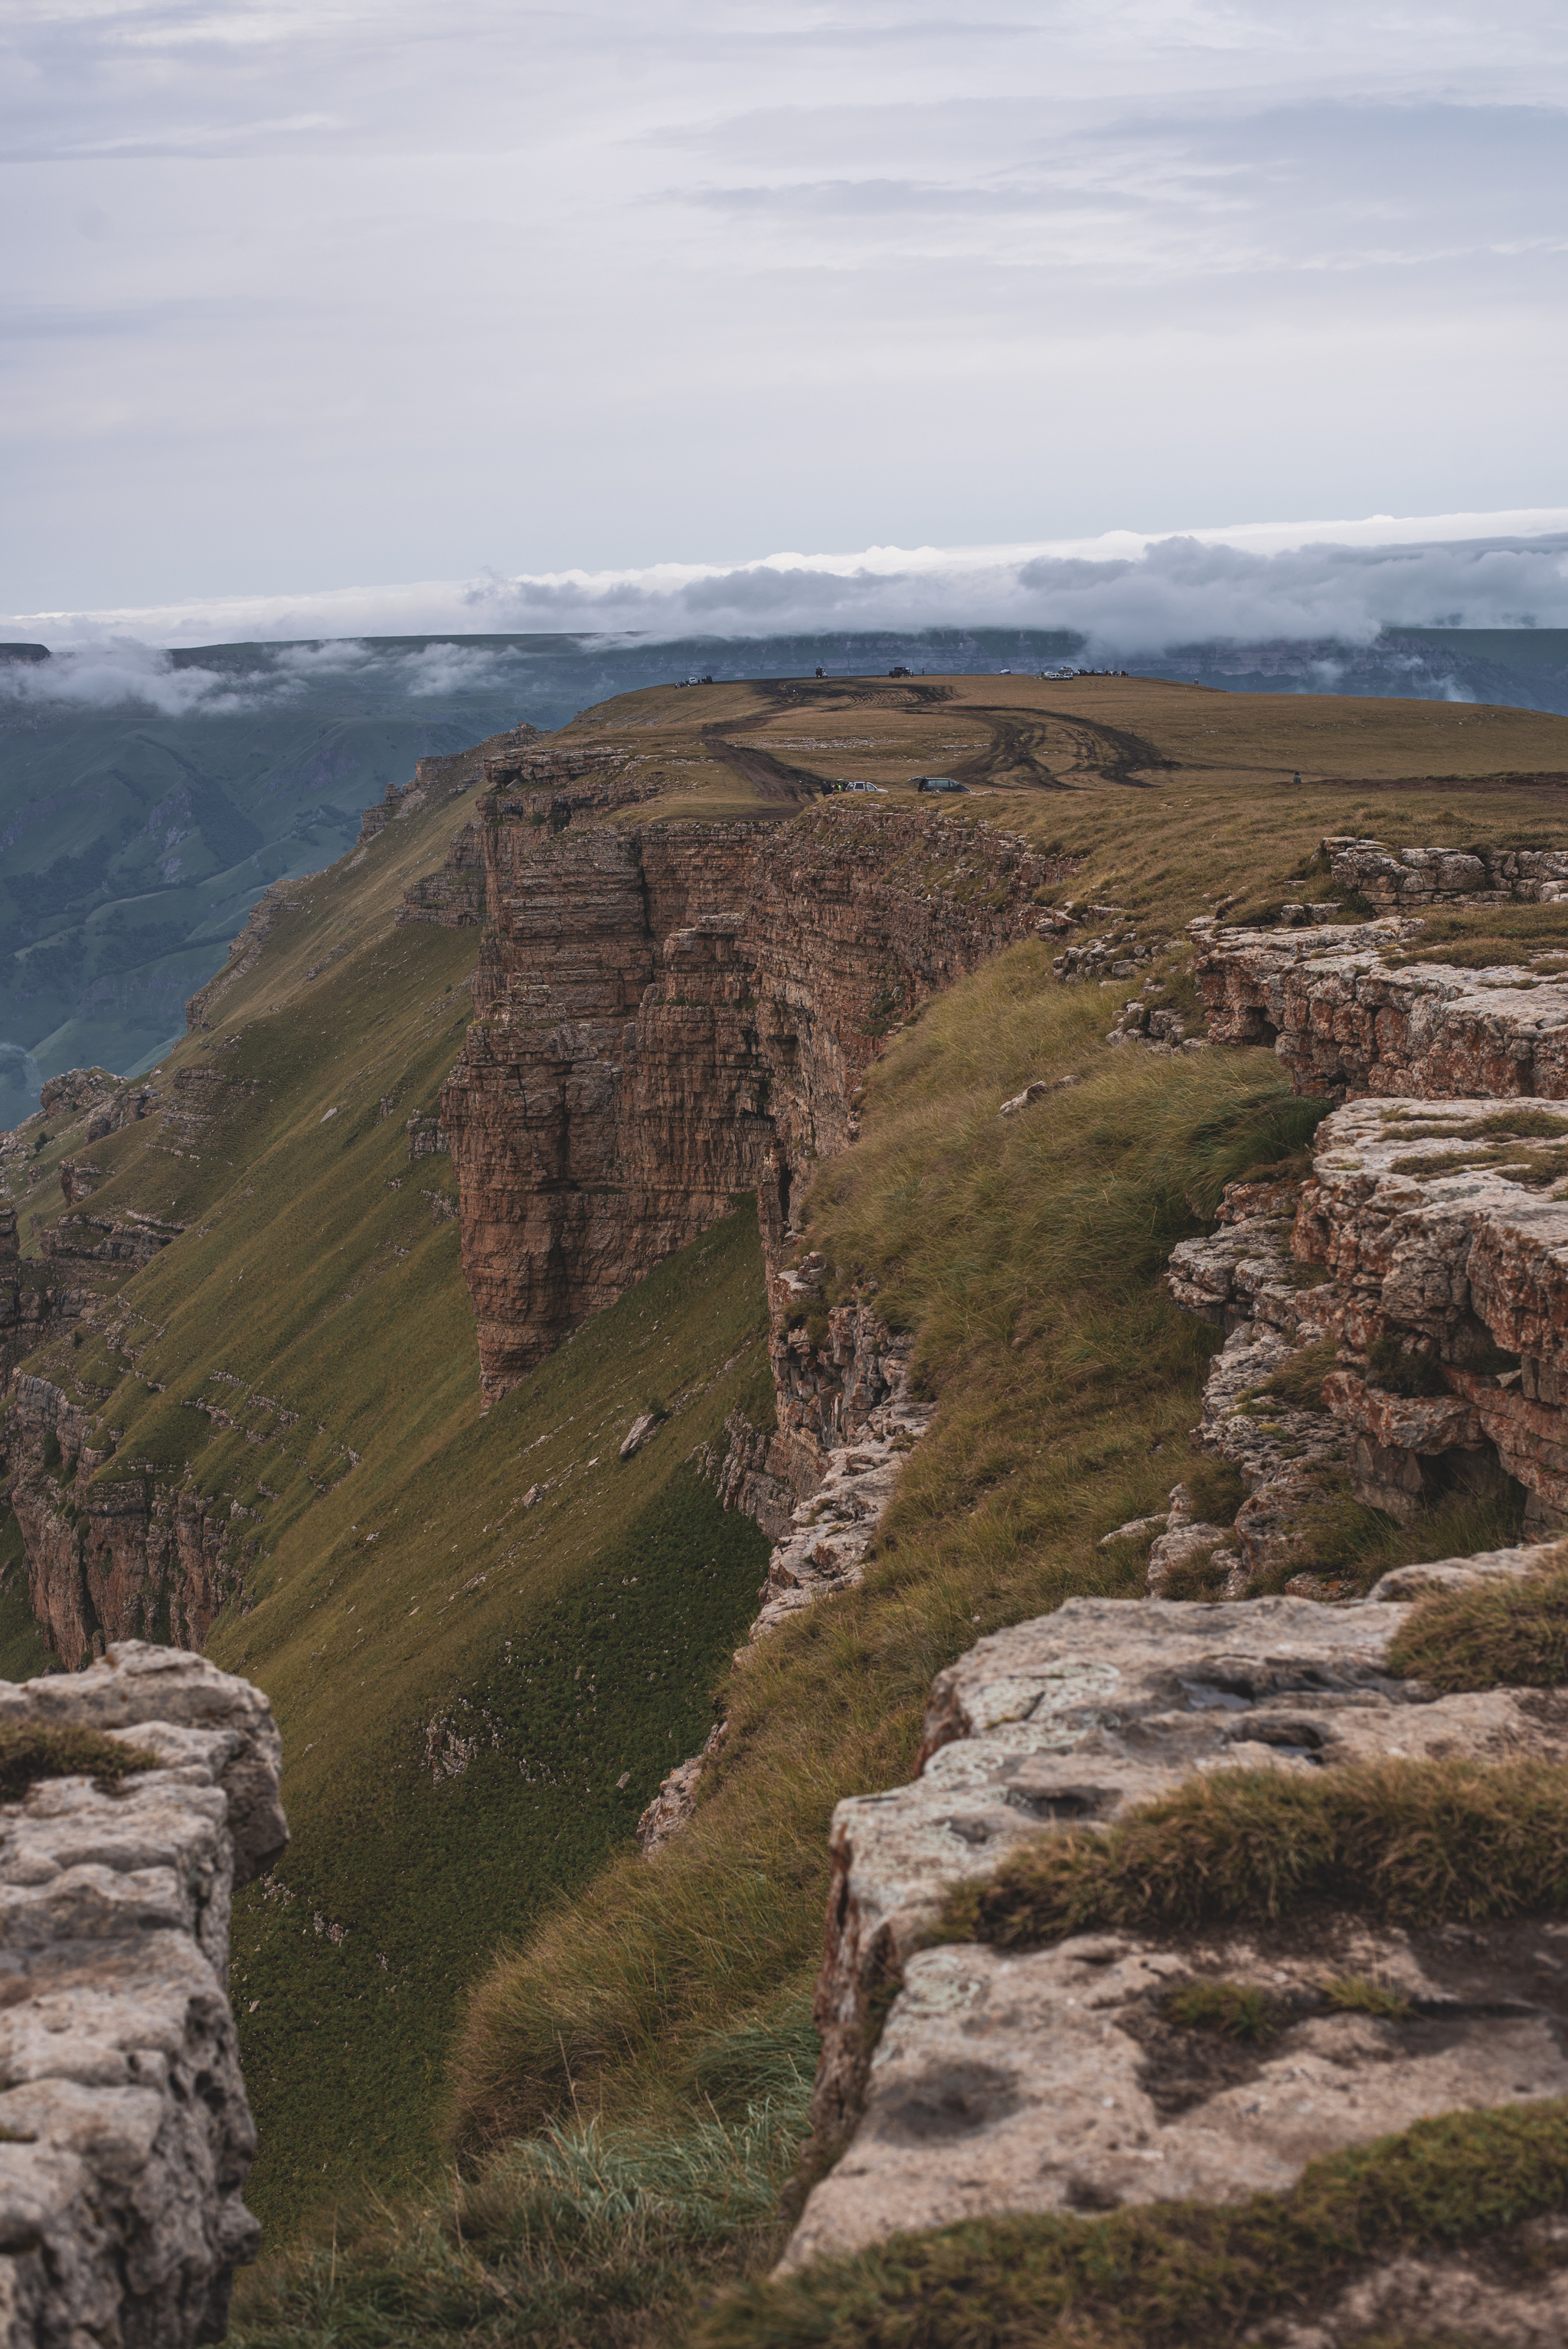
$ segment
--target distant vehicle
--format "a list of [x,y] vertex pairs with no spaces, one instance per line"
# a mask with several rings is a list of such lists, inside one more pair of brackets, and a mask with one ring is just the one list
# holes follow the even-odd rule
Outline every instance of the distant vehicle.
[[951,793],[966,793],[969,788],[957,780],[950,777],[933,776],[912,778],[918,791],[923,792]]
[[906,678],[913,676],[913,670],[906,666],[899,665],[890,669],[888,676],[892,678]]

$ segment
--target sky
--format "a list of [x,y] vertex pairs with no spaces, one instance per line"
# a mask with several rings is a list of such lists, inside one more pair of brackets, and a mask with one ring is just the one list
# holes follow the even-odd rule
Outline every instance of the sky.
[[1324,621],[1568,619],[1562,385],[1568,377],[1568,12],[1535,0],[1449,6],[1337,0],[975,0],[965,8],[854,0],[577,0],[570,8],[498,0],[10,0],[0,26],[0,140],[7,194],[0,341],[0,626],[49,641],[105,629],[162,642],[405,626],[780,626],[1011,617],[1201,634],[1266,611],[1304,632]]

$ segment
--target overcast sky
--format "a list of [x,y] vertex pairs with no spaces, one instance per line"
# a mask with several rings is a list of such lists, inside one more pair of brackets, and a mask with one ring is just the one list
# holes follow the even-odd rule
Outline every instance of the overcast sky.
[[[1440,5],[1357,0],[975,0],[965,11],[851,0],[583,0],[554,9],[507,1],[9,0],[0,29],[0,133],[7,163],[0,391],[0,607],[11,614],[328,608],[327,590],[480,581],[472,627],[574,625],[500,583],[527,575],[698,564],[680,591],[779,549],[1011,548],[1028,563],[1081,560],[1072,542],[1306,516],[1435,516],[1434,538],[1511,543],[1565,524],[1568,11],[1538,0]],[[1531,598],[1496,571],[1491,617]]]

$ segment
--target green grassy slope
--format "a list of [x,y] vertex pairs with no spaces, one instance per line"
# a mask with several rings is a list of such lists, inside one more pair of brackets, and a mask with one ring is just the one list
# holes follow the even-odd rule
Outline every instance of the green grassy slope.
[[[407,1157],[405,1118],[433,1107],[466,1027],[477,932],[392,924],[406,878],[435,864],[467,801],[384,833],[362,861],[318,876],[204,1036],[183,1042],[169,1063],[222,1073],[216,1113],[185,1141],[150,1120],[87,1146],[63,1125],[37,1155],[27,1214],[58,1211],[57,1161],[74,1151],[105,1170],[93,1213],[153,1212],[187,1228],[111,1297],[77,1344],[59,1338],[32,1360],[120,1433],[101,1483],[141,1473],[229,1512],[223,1558],[239,1593],[212,1630],[209,1652],[267,1690],[284,1731],[293,1846],[269,1885],[242,1895],[236,1917],[234,1991],[263,2145],[252,2199],[273,2228],[286,2230],[326,2194],[404,2175],[430,2158],[455,2000],[496,1949],[622,1846],[665,1772],[707,1734],[713,1690],[755,1609],[767,1547],[750,1521],[723,1514],[686,1462],[738,1403],[765,1423],[770,1405],[756,1212],[744,1204],[481,1419],[472,1319],[460,1273],[449,1160]],[[40,1669],[42,1644],[22,1611],[0,1618],[3,1661]],[[652,1399],[669,1414],[652,1443],[622,1464],[620,1439]]]

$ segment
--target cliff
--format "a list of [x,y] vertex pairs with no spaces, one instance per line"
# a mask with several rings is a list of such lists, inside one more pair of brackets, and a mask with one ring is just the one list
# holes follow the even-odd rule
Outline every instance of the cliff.
[[441,1116],[459,1176],[464,1269],[478,1321],[483,1396],[493,1402],[576,1327],[722,1214],[736,1193],[757,1190],[769,1264],[779,1261],[794,1190],[814,1160],[842,1151],[858,1132],[854,1096],[885,1039],[963,974],[1040,925],[1037,895],[1073,864],[963,820],[825,806],[786,824],[618,826],[554,832],[533,810],[497,795],[484,808],[483,851],[490,919],[474,984],[475,1025],[443,1093]]
[[[129,1640],[84,1674],[0,1686],[0,1737],[5,1741],[9,1797],[0,1808],[0,1904],[9,1971],[0,2027],[0,2335],[8,2349],[84,2343],[182,2349],[223,2339],[232,2271],[256,2256],[261,2232],[242,2199],[256,2143],[226,1989],[232,1893],[280,1857],[288,1831],[277,1797],[282,1747],[267,1702],[255,1689],[192,1656]],[[129,1752],[130,1775],[107,1779],[92,1739]]]

